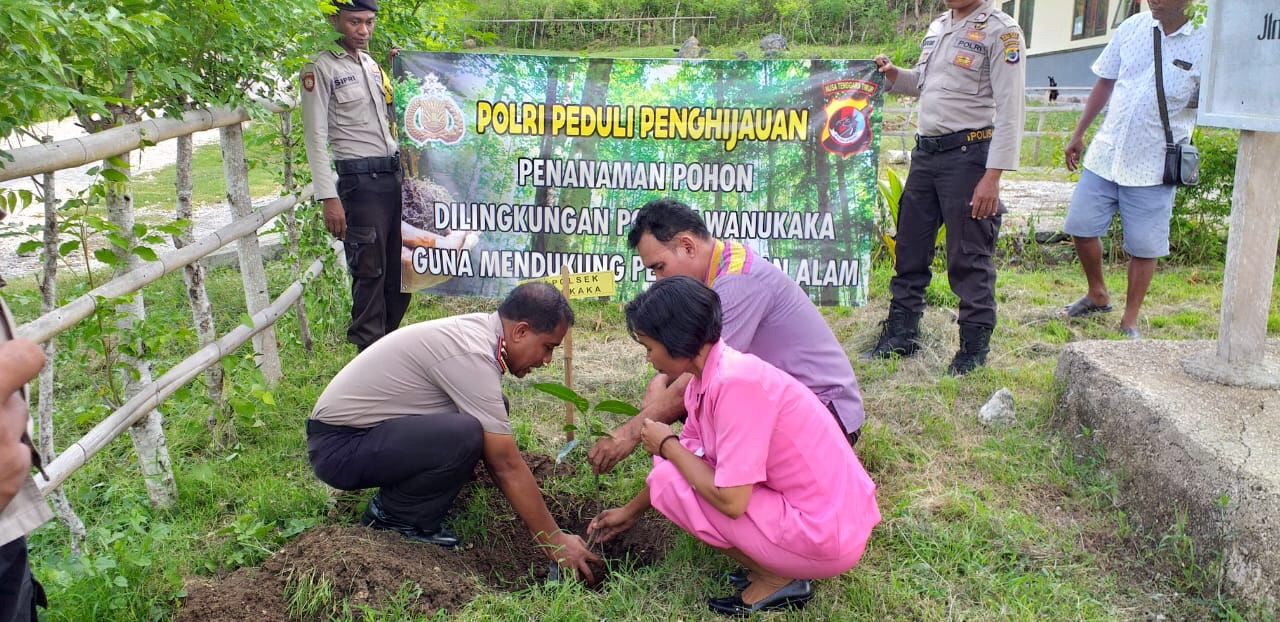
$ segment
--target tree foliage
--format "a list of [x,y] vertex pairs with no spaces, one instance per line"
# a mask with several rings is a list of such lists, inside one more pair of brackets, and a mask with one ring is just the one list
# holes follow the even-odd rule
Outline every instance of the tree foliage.
[[[0,98],[8,104],[0,110],[0,140],[40,120],[77,115],[91,132],[159,112],[179,112],[185,108],[244,103],[252,94],[273,99],[292,86],[305,59],[331,41],[334,35],[323,16],[336,11],[335,0],[273,0],[269,2],[241,2],[230,0],[25,0],[7,4],[0,14],[0,64],[9,73],[0,88]],[[383,0],[373,51],[382,60],[390,46],[435,50],[459,41],[463,14],[471,7],[466,0]]]
[[[545,46],[579,48],[586,42],[609,44],[652,44],[681,40],[693,33],[704,44],[730,44],[776,32],[797,43],[840,45],[889,41],[895,35],[926,23],[944,7],[940,0],[757,0],[746,2],[734,0],[512,0],[507,2],[490,2],[479,6],[476,15],[478,20],[572,18],[576,19],[625,18],[650,18],[647,22],[629,22],[516,24],[478,23],[495,34],[501,44],[519,47]],[[714,21],[678,22],[674,29],[670,20],[657,19],[675,16],[716,16]]]

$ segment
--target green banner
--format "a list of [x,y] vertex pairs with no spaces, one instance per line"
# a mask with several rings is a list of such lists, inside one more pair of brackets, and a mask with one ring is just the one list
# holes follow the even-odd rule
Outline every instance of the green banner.
[[498,297],[523,280],[559,274],[563,265],[572,273],[613,272],[618,300],[632,299],[653,277],[625,242],[632,214],[647,201],[670,196],[700,211],[714,237],[741,241],[789,274],[819,304],[852,306],[865,303],[876,196],[882,80],[871,60],[774,60],[590,59],[566,57],[405,52],[394,59],[394,99],[401,151],[405,159],[403,290]]

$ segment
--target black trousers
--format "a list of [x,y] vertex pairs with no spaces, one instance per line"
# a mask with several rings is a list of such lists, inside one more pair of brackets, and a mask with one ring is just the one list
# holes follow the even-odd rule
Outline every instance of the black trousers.
[[43,589],[31,574],[28,563],[28,554],[25,538],[19,538],[0,547],[0,622],[33,622],[37,621],[36,606],[47,607],[47,603]]
[[483,430],[478,420],[466,414],[451,413],[394,418],[368,429],[333,426],[308,419],[308,457],[317,476],[329,485],[342,490],[356,490],[378,487],[382,507],[389,516],[414,525],[430,533],[437,530],[463,486],[471,480],[476,465],[482,456]]
[[945,224],[948,280],[952,290],[960,298],[959,323],[994,328],[996,321],[995,281],[996,273],[992,259],[1004,208],[1002,203],[996,216],[982,220],[972,219],[970,201],[975,188],[985,173],[989,143],[978,143],[942,152],[928,153],[918,149],[913,150],[910,171],[900,200],[896,242],[896,274],[891,283],[892,306],[913,313],[922,312],[925,307],[924,294],[932,276],[930,268],[934,258],[936,237],[940,226]]
[[398,173],[368,173],[339,175],[337,187],[346,217],[347,229],[344,242],[346,257],[352,280],[352,316],[347,335],[349,341],[362,350],[398,327],[410,303],[410,294],[401,292],[401,246],[402,174]]

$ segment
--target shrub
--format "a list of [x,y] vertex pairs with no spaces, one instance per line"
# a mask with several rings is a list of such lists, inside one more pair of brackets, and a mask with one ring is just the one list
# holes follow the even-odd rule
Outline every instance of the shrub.
[[1201,128],[1194,132],[1194,143],[1201,153],[1201,180],[1199,185],[1180,188],[1176,196],[1170,230],[1171,261],[1184,264],[1202,264],[1222,261],[1225,256],[1225,245],[1233,194],[1238,138],[1238,131]]

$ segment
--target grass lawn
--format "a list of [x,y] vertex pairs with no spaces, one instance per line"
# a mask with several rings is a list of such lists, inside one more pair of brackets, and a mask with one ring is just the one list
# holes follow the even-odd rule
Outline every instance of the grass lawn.
[[[246,126],[246,151],[249,162],[249,183],[251,195],[256,198],[274,196],[281,188],[280,172],[283,165],[279,148],[268,140],[279,135],[278,131],[259,123]],[[194,150],[192,163],[193,179],[193,206],[226,203],[226,190],[221,149],[217,142],[198,147]],[[171,165],[136,176],[129,187],[139,212],[172,217],[175,201],[175,167]]]
[[[993,620],[1248,619],[1275,619],[1272,615],[1217,596],[1218,580],[1208,564],[1188,556],[1181,533],[1141,534],[1125,511],[1114,479],[1093,456],[1075,456],[1050,425],[1058,389],[1051,376],[1061,346],[1076,339],[1116,339],[1115,318],[1079,323],[1063,323],[1053,312],[1081,292],[1083,278],[1072,264],[1035,271],[1004,269],[998,282],[1001,318],[988,368],[961,380],[942,375],[957,342],[949,307],[930,308],[924,323],[925,348],[914,360],[862,363],[855,354],[874,340],[886,304],[887,270],[874,271],[868,308],[826,310],[827,319],[854,360],[869,417],[858,452],[877,485],[883,518],[860,565],[843,577],[820,582],[817,597],[804,612],[776,616],[780,620]],[[291,315],[279,323],[286,380],[266,394],[244,348],[226,362],[238,439],[230,447],[214,447],[204,423],[211,409],[199,380],[180,392],[163,409],[180,497],[175,511],[151,510],[128,440],[119,439],[72,477],[64,488],[91,532],[84,555],[69,556],[65,529],[53,522],[32,537],[34,568],[51,592],[46,620],[167,619],[186,594],[187,580],[257,564],[307,528],[353,520],[355,511],[335,512],[336,501],[314,478],[306,461],[302,423],[329,378],[355,353],[343,340],[342,293],[312,302],[316,351],[303,353]],[[725,591],[718,578],[731,564],[683,534],[670,554],[654,567],[617,571],[599,593],[571,583],[540,586],[513,593],[488,589],[454,616],[461,620],[708,619],[703,599]],[[637,400],[650,371],[640,348],[627,338],[616,303],[575,303],[580,323],[575,330],[575,384],[588,398]],[[1222,274],[1219,267],[1161,268],[1145,309],[1144,335],[1157,339],[1211,339],[1215,335]],[[104,416],[102,365],[83,326],[59,339],[56,421],[59,447],[64,447]],[[147,289],[149,321],[141,330],[161,372],[195,348],[181,278],[173,274]],[[517,440],[524,450],[553,456],[563,440],[561,404],[530,388],[530,383],[562,377],[558,362],[524,380],[507,380]],[[214,271],[209,285],[221,332],[240,322],[243,298],[237,272]],[[486,524],[514,517],[501,497],[461,507],[455,524],[466,536],[483,539]],[[977,409],[1001,386],[1013,390],[1019,423],[1005,430],[987,430],[976,423]],[[600,482],[604,501],[621,501],[635,492],[648,463],[636,454]],[[491,300],[418,297],[408,322],[492,308]],[[414,609],[411,591],[376,610],[338,603],[351,617],[387,620],[426,619]],[[37,316],[38,296],[30,278],[6,287],[5,296],[21,322]],[[548,494],[594,489],[580,449],[569,457],[577,475],[557,479]],[[289,282],[286,266],[270,266],[273,293]],[[1110,267],[1113,291],[1123,291],[1122,269]],[[1280,314],[1272,313],[1269,331],[1280,335]],[[934,289],[933,300],[948,302],[945,288]]]

